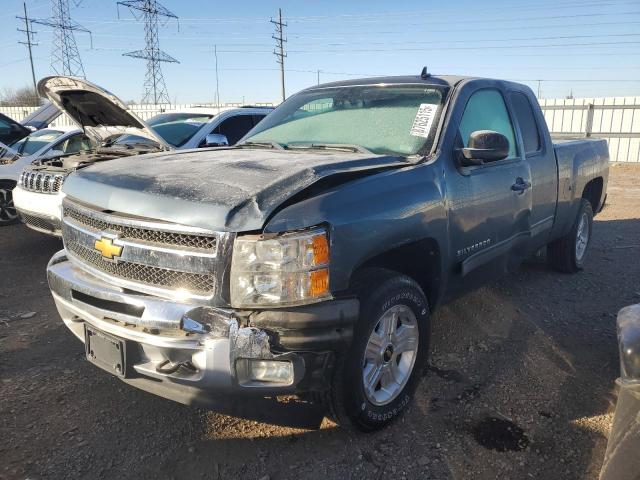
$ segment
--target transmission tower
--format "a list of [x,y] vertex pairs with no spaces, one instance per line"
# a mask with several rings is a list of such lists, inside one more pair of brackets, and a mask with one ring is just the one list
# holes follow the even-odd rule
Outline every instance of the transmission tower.
[[24,21],[25,29],[18,28],[17,30],[25,34],[26,38],[25,42],[17,42],[28,47],[32,76],[34,86],[34,90],[37,96],[37,86],[33,61],[32,47],[38,45],[34,40],[34,34],[37,33],[33,29],[31,24],[32,20],[28,17],[26,5],[26,2],[23,2],[24,13],[24,17],[18,16],[16,18]]
[[276,47],[273,52],[276,57],[277,61],[280,65],[281,77],[281,85],[282,101],[285,101],[285,87],[284,64],[284,59],[287,55],[284,51],[284,44],[288,40],[283,37],[284,29],[288,24],[282,22],[282,12],[279,8],[279,13],[278,20],[271,19],[270,23],[274,24],[275,28],[275,34],[271,36],[276,42]]
[[126,1],[118,1],[117,5],[127,6],[137,20],[144,19],[145,27],[145,40],[146,46],[144,50],[139,50],[122,54],[130,57],[144,59],[148,62],[144,85],[144,92],[142,103],[151,103],[156,104],[171,103],[168,95],[164,78],[161,69],[161,62],[172,63],[179,63],[178,61],[160,49],[158,35],[158,17],[163,17],[167,20],[173,18],[179,18],[155,0],[130,0]]
[[[78,31],[90,34],[91,44],[92,48],[92,40],[90,31],[71,19],[68,0],[51,0],[52,10],[52,16],[48,19],[35,19],[31,22],[38,24],[48,26],[54,28],[54,39],[52,44],[51,63],[51,69],[58,74],[63,75],[78,76],[85,77],[85,73],[74,36],[74,32]],[[82,0],[74,2],[77,7]]]

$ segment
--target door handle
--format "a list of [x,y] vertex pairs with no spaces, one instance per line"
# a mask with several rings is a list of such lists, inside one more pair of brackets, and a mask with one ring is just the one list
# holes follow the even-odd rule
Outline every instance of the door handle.
[[524,193],[524,191],[531,187],[531,183],[522,179],[521,177],[518,177],[515,183],[511,186],[511,190],[514,191],[518,192],[520,194]]

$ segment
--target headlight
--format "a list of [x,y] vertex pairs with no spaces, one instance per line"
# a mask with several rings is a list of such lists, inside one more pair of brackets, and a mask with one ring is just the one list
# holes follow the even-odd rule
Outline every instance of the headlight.
[[232,259],[230,284],[231,305],[237,308],[298,305],[322,300],[330,297],[329,286],[329,245],[326,230],[316,229],[311,231],[286,233],[271,237],[256,235],[237,237],[234,244]]

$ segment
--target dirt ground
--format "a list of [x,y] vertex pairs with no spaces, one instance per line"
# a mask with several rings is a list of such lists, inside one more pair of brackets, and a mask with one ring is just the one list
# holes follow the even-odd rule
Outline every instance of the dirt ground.
[[324,418],[318,409],[298,401],[267,402],[239,412],[228,406],[216,412],[187,407],[135,390],[85,361],[82,344],[60,322],[43,274],[48,260],[61,246],[60,242],[19,226],[0,228],[0,479],[118,478],[291,479],[403,478],[446,479],[596,479],[601,465],[615,401],[614,381],[619,372],[614,319],[619,308],[640,301],[640,164],[612,165],[607,207],[596,219],[586,270],[573,276],[554,273],[541,261],[531,261],[503,279],[439,309],[434,316],[431,364],[404,418],[382,431],[372,434],[348,433]]

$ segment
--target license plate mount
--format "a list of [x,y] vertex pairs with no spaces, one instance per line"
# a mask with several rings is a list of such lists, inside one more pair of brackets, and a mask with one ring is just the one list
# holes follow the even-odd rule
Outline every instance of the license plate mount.
[[90,362],[111,373],[124,378],[127,376],[127,361],[126,342],[112,335],[108,334],[85,323],[85,349],[86,357]]

